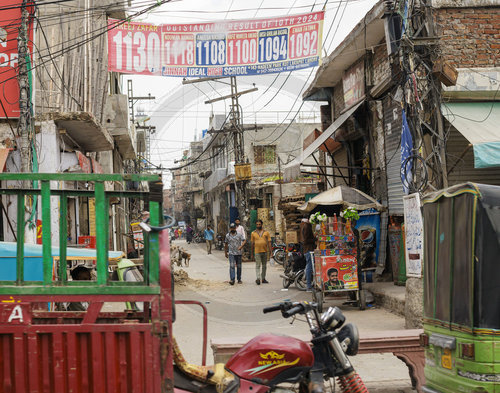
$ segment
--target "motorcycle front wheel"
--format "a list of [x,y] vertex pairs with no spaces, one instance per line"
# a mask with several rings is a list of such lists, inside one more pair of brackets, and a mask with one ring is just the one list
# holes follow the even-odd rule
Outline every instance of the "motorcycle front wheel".
[[285,277],[283,277],[283,288],[290,288],[288,287],[292,284],[293,280],[291,280]]
[[302,270],[298,272],[295,279],[295,284],[296,288],[302,291],[305,291],[307,286],[306,277],[304,270]]
[[273,255],[273,258],[278,264],[283,265],[286,259],[287,255],[285,251],[281,249],[279,249],[275,251]]

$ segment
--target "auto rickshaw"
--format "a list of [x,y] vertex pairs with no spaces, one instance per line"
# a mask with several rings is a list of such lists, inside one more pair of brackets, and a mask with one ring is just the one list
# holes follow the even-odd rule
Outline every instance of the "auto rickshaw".
[[424,244],[424,332],[420,339],[425,349],[425,370],[426,384],[422,391],[428,393],[485,392],[500,393],[500,187],[466,182],[425,196],[423,200]]

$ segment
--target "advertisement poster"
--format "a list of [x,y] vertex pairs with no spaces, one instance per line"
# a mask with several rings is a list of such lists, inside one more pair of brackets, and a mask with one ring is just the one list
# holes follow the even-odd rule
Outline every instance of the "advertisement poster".
[[345,108],[348,108],[359,102],[365,95],[364,89],[365,85],[365,79],[364,62],[361,61],[355,65],[349,68],[344,74],[342,79],[343,83],[344,99],[345,104]]
[[356,228],[359,232],[360,242],[360,264],[363,268],[376,267],[378,259],[380,238],[380,215],[378,211],[374,209],[368,209],[358,213],[360,217],[356,224]]
[[321,270],[320,270],[323,283],[323,290],[327,291],[344,290],[354,290],[358,289],[358,281],[356,257],[351,255],[333,256],[315,258],[320,260],[321,266]]
[[134,241],[134,247],[136,250],[140,250],[144,249],[144,237],[142,229],[139,225],[141,223],[137,222],[135,222],[130,224],[131,225],[132,233]]
[[422,274],[423,241],[423,222],[420,207],[420,202],[419,193],[403,196],[404,210],[405,234],[405,245],[406,269],[407,277],[415,277],[420,278]]
[[[19,118],[19,100],[20,96],[19,85],[17,77],[17,69],[19,64],[18,57],[18,34],[21,22],[21,0],[2,0],[0,11],[0,103],[0,118]],[[28,26],[28,51],[32,54],[33,46],[33,20],[30,16]],[[27,7],[31,15],[34,9]]]
[[245,20],[232,20],[192,24],[166,24],[158,25],[136,22],[127,22],[120,25],[120,20],[108,19],[108,63],[109,71],[133,74],[186,77],[219,77],[266,74],[298,70],[319,65],[321,57],[322,31],[324,11],[312,13],[280,17]]

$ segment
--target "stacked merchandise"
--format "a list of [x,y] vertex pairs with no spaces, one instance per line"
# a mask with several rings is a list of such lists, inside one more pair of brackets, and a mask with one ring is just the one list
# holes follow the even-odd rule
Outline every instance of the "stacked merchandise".
[[302,194],[302,196],[296,196],[292,197],[284,198],[280,201],[278,207],[283,213],[286,223],[286,231],[298,231],[300,226],[300,222],[302,217],[304,213],[300,212],[297,208],[305,203],[305,198]]
[[272,220],[271,221],[269,211],[271,210],[268,208],[258,208],[257,211],[257,218],[263,221],[263,228],[271,234],[271,236],[274,236],[275,230],[275,225],[274,220]]

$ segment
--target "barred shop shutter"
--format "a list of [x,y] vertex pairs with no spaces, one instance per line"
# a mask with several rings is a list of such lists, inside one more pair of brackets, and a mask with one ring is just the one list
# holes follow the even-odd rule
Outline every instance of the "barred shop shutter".
[[398,102],[394,102],[390,97],[386,97],[383,101],[384,122],[385,154],[387,180],[388,198],[388,205],[389,215],[403,215],[403,199],[404,193],[400,175],[401,163],[401,153],[400,146],[402,122],[401,117],[402,113],[401,106]]

